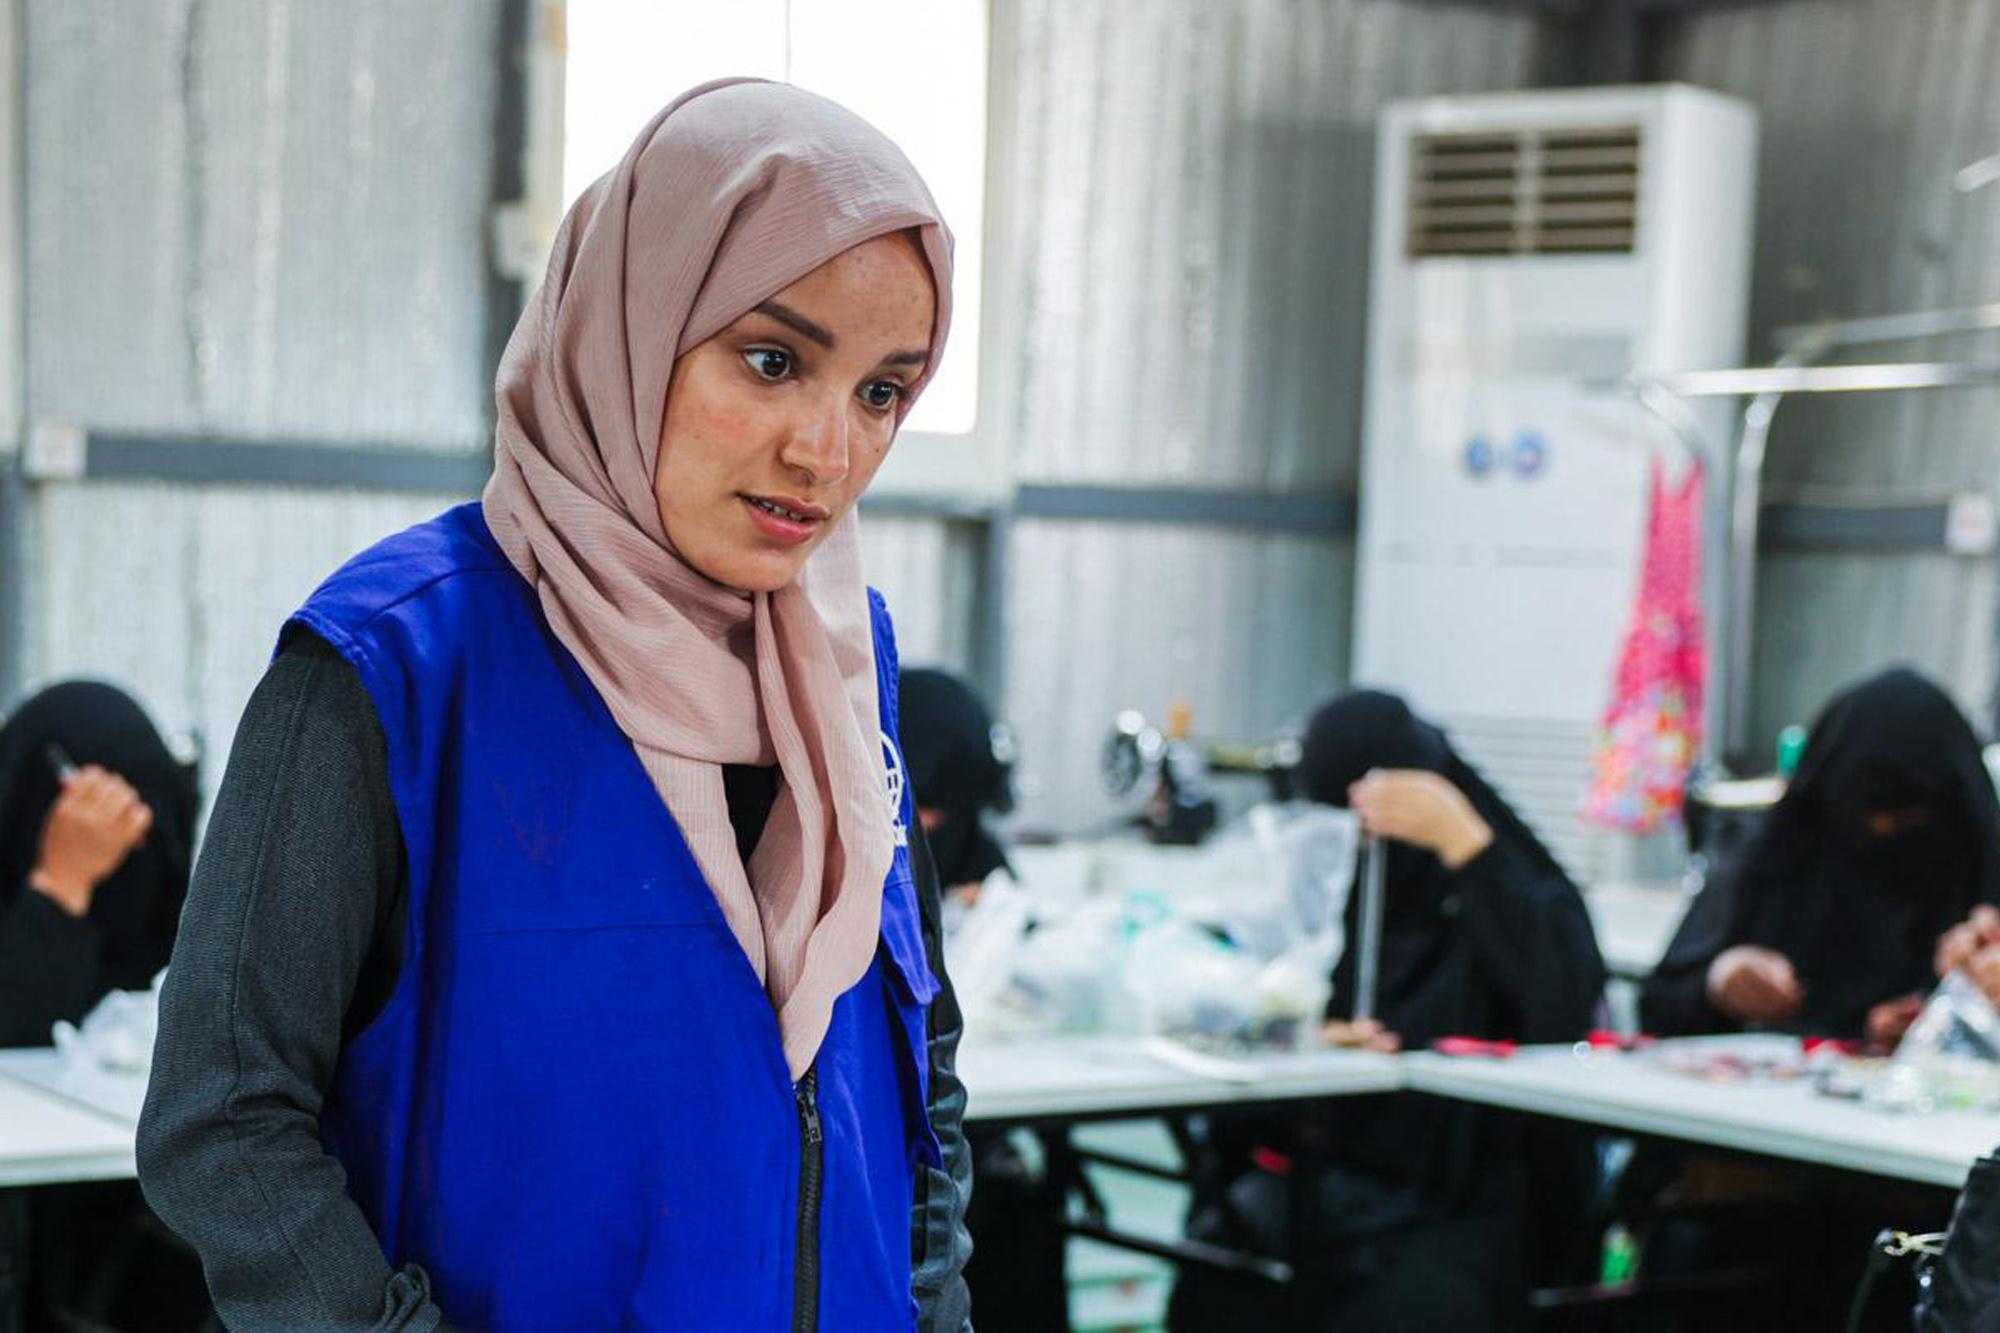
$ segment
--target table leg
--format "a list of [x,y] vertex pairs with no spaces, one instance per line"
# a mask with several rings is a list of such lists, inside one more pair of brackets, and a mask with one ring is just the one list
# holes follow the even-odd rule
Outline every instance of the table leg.
[[1323,1323],[1326,1312],[1318,1306],[1314,1265],[1316,1207],[1322,1158],[1311,1132],[1298,1134],[1286,1196],[1285,1260],[1292,1272],[1286,1288],[1288,1326],[1303,1333]]
[[24,1188],[0,1189],[0,1333],[20,1333],[25,1327],[25,1305],[29,1255],[29,1192]]
[[1037,1130],[1035,1135],[1043,1151],[1042,1201],[1049,1212],[1049,1223],[1058,1239],[1055,1248],[1056,1271],[1053,1276],[1061,1293],[1062,1325],[1054,1333],[1069,1333],[1067,1253],[1069,1230],[1068,1202],[1073,1188],[1088,1185],[1066,1126],[1056,1125]]

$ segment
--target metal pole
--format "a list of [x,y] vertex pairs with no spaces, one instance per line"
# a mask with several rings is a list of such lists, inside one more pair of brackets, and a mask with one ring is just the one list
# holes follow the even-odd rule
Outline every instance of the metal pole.
[[1386,849],[1379,835],[1364,834],[1362,845],[1362,896],[1357,947],[1355,995],[1352,1018],[1356,1023],[1374,1019],[1377,999],[1386,861]]

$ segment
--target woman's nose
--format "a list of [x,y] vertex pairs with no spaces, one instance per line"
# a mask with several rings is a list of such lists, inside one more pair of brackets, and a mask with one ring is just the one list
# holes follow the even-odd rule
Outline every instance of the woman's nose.
[[805,474],[817,485],[837,483],[847,475],[850,464],[848,415],[845,400],[815,401],[805,407],[789,434],[780,458],[786,465]]

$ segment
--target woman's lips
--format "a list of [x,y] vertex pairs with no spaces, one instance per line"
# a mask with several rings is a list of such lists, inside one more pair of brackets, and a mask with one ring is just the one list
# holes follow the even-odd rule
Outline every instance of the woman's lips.
[[767,537],[785,544],[794,545],[801,544],[811,539],[825,518],[814,513],[816,507],[793,509],[778,500],[744,495],[739,497],[753,524]]

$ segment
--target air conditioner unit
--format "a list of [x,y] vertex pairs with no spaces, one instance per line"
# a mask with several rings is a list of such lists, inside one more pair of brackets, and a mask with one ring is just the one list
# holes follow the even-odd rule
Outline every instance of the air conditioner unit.
[[[1666,85],[1434,98],[1388,105],[1380,123],[1360,511],[1355,680],[1396,689],[1441,724],[1577,874],[1593,879],[1630,875],[1646,850],[1586,828],[1576,814],[1638,581],[1649,457],[1669,454],[1672,435],[1617,384],[1628,374],[1735,365],[1743,353],[1757,124],[1747,103],[1691,87]],[[1720,534],[1728,471],[1709,461],[1709,533]],[[1709,440],[1727,440],[1727,409],[1701,423]]]

